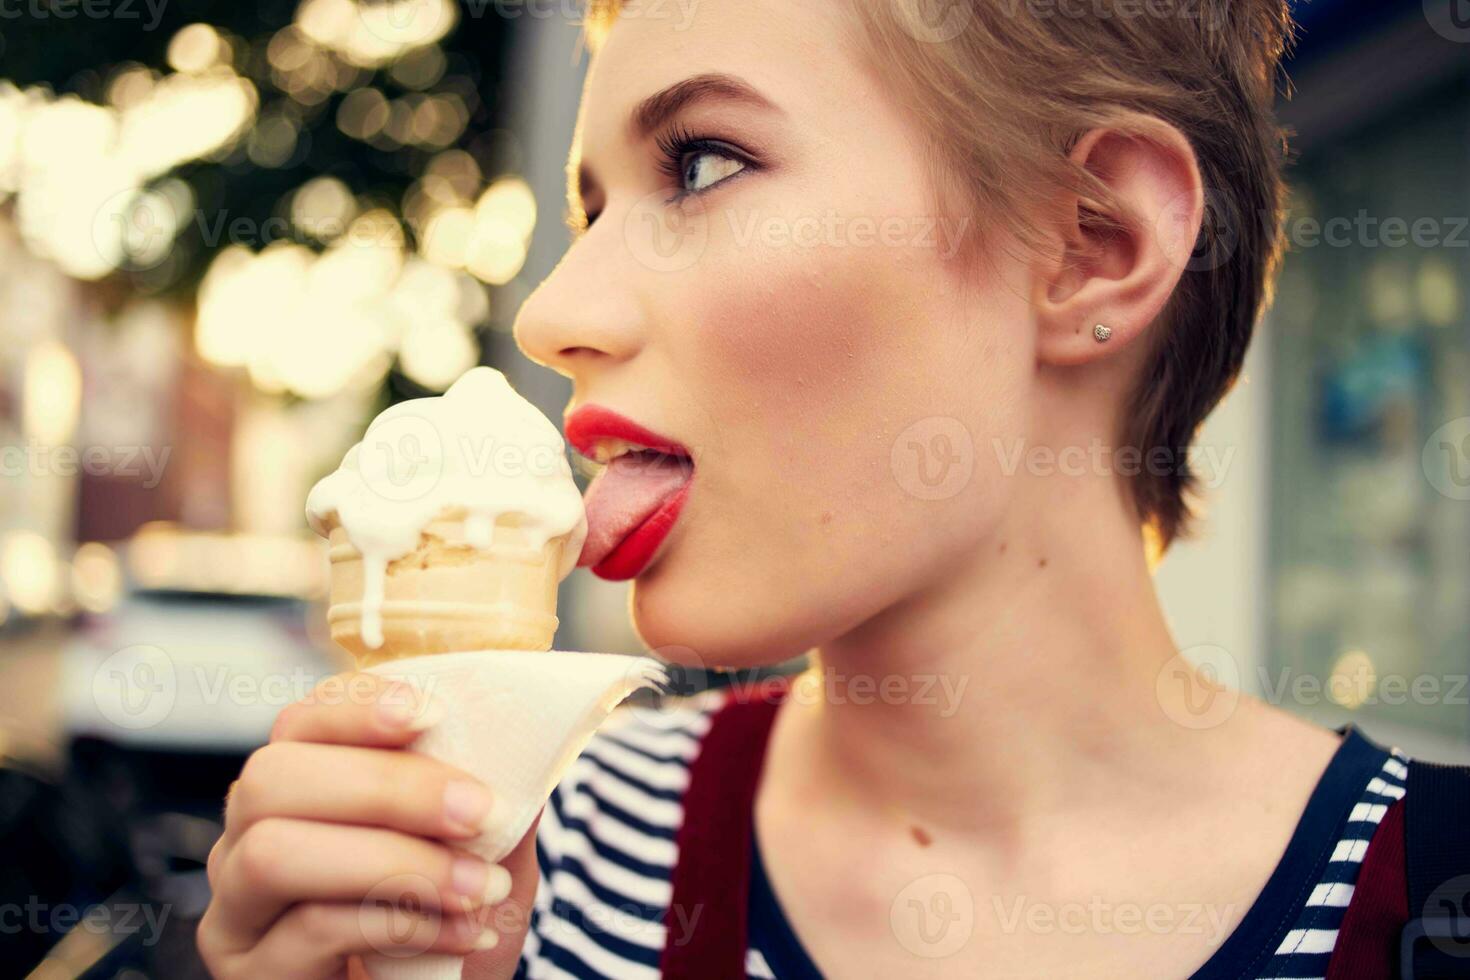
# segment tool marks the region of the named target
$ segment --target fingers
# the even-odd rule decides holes
[[[271,734],[271,741],[313,742],[367,746],[400,747],[411,742],[424,730],[442,720],[443,710],[427,691],[417,690],[411,685],[365,672],[351,672],[327,678],[306,698],[284,709],[278,716]]]
[[[266,935],[256,947],[261,976],[278,976],[276,970],[289,971],[294,963],[313,971],[310,976],[331,976],[342,967],[346,955],[378,953],[401,957],[431,951],[466,955],[479,949],[489,949],[498,943],[498,934],[482,925],[481,916],[458,914],[444,916],[419,912],[386,902],[377,904],[336,904],[308,903],[293,907]]]
[[[215,902],[232,912],[224,930],[245,946],[277,920],[289,905],[299,902],[356,902],[386,893],[419,909],[458,912],[504,900],[511,887],[509,871],[467,853],[422,838],[387,830],[272,817],[254,823],[214,863]]]
[[[199,947],[207,965],[218,980],[267,976],[280,980],[316,980],[346,976],[347,956],[377,953],[397,957],[433,952],[465,955],[497,946],[500,937],[488,925],[488,913],[442,915],[416,909],[410,904],[385,900],[356,903],[301,903],[290,908],[252,947],[238,952],[216,945],[211,922],[201,921]]]
[[[472,962],[473,968],[468,964],[464,974],[487,980],[510,980],[516,973],[539,882],[536,852],[536,835],[543,810],[537,816],[520,843],[501,862],[512,874],[512,888],[508,897],[494,912],[493,924],[502,934],[501,941],[487,951],[477,952]]]
[[[309,697],[280,713],[268,745],[254,753],[231,791],[225,817],[226,830],[209,855],[206,870],[214,895],[197,931],[199,947],[215,977],[344,978],[361,954],[436,951],[464,954],[476,949],[514,959],[525,934],[523,922],[502,926],[509,941],[497,936],[491,905],[531,904],[538,880],[533,841],[516,849],[519,883],[505,866],[493,865],[444,842],[466,840],[480,834],[494,804],[492,790],[456,768],[416,754],[385,750],[403,748],[443,717],[442,707],[410,685],[360,671],[327,679]]]
[[[237,837],[252,824],[268,816],[378,826],[423,836],[462,839],[480,834],[493,805],[491,791],[472,776],[442,762],[414,754],[351,746],[274,741],[251,754],[231,792],[225,814],[226,837]]]

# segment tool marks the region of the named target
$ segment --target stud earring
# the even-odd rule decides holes
[[[1110,340],[1113,334],[1113,329],[1103,324],[1099,323],[1094,326],[1093,331],[1093,335],[1098,343],[1105,343]]]

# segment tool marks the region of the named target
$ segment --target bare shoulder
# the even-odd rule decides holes
[[[1196,768],[1186,781],[1188,792],[1176,797],[1175,816],[1185,816],[1183,835],[1172,835],[1168,827],[1155,827],[1155,843],[1160,855],[1170,855],[1165,863],[1184,862],[1192,869],[1191,888],[1217,897],[1220,906],[1234,909],[1239,918],[1256,900],[1298,830],[1307,807],[1342,744],[1342,736],[1254,698],[1242,697],[1234,716],[1197,745]],[[1197,848],[1198,839],[1209,839],[1213,845],[1202,854]]]
[[[1237,712],[1238,724],[1233,734],[1243,753],[1255,764],[1251,767],[1262,775],[1264,789],[1274,789],[1266,797],[1292,803],[1299,813],[1342,744],[1342,735],[1256,699],[1242,698]]]

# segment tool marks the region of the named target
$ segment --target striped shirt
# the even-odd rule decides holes
[[[622,707],[594,737],[551,796],[537,831],[537,852],[541,879],[517,978],[656,978],[666,933],[664,915],[672,896],[671,879],[689,767],[725,694],[713,691],[653,707]],[[1191,979],[1323,978],[1368,845],[1389,805],[1404,796],[1405,756],[1376,744],[1348,726],[1340,746],[1315,788],[1280,862],[1243,920]],[[790,926],[767,880],[758,845],[753,847],[746,976],[763,980],[811,980],[822,976]]]

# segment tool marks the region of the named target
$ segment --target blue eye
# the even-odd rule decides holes
[[[695,151],[686,155],[683,167],[683,189],[689,192],[696,193],[705,190],[744,169],[745,163],[734,158],[710,151]]]
[[[660,168],[676,186],[676,197],[703,192],[755,165],[741,151],[722,141],[696,137],[679,129],[659,138],[658,144],[661,155]]]

